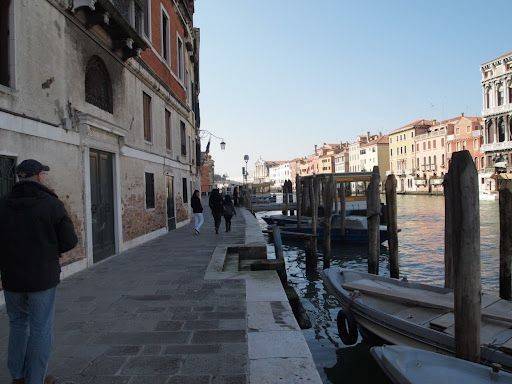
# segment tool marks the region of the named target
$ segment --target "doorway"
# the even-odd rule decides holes
[[[89,154],[90,160],[91,207],[93,248],[93,262],[96,263],[114,254],[115,250],[114,221],[113,177],[113,156],[109,153],[91,149]]]
[[[168,231],[176,229],[175,205],[174,196],[174,177],[166,175],[166,182],[167,204],[167,213]]]

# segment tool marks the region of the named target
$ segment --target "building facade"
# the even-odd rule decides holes
[[[197,156],[199,120],[199,107],[198,103],[199,31],[193,24],[194,1],[155,0],[146,2],[135,0],[117,1],[7,0],[0,7],[0,26],[10,32],[0,34],[0,194],[8,192],[14,182],[14,166],[25,158],[34,158],[50,166],[49,185],[64,202],[79,235],[79,245],[61,258],[64,276],[188,223],[190,217],[190,197],[193,190],[200,188]]]
[[[291,179],[291,167],[290,162],[286,161],[277,161],[273,165],[269,167],[269,179],[273,184],[273,188],[281,191],[285,181]]]
[[[443,178],[448,169],[447,152],[447,133],[453,131],[453,121],[446,121],[432,126],[427,132],[419,134],[415,136],[415,155],[416,159],[414,185],[414,192],[435,193],[442,193],[442,189]]]
[[[209,153],[203,152],[202,155],[202,161],[200,169],[201,191],[200,189],[202,195],[207,195],[211,192],[215,185],[214,178],[214,161],[212,157]]]
[[[372,172],[374,166],[378,166],[382,183],[384,181],[389,169],[389,139],[387,135],[367,136],[371,139],[360,145],[360,152],[359,156],[361,172]]]
[[[488,180],[483,182],[486,190],[495,190],[496,186],[493,180],[492,175],[496,172],[511,172],[512,166],[512,51],[501,56],[482,65],[481,68],[482,79],[483,105],[482,115],[484,119],[483,142],[481,149],[485,157],[485,169],[481,173],[481,178]]]
[[[349,172],[349,144],[347,143],[343,143],[340,152],[334,156],[335,172],[336,173],[345,173]]]
[[[269,173],[269,167],[267,162],[265,161],[260,157],[255,163],[254,166],[254,182],[257,183],[263,183],[268,181]]]
[[[411,192],[416,190],[415,182],[416,172],[415,136],[426,133],[435,122],[430,120],[420,119],[412,122],[389,133],[389,157],[390,161],[389,172],[397,175],[397,191],[402,192]]]

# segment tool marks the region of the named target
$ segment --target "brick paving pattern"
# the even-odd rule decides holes
[[[242,213],[234,217],[232,233],[214,234],[212,216],[206,208],[203,230],[200,236],[194,236],[190,225],[135,248],[64,280],[58,288],[56,310],[55,339],[49,372],[57,376],[62,384],[232,384],[247,383],[248,377],[245,283],[240,280],[205,281],[203,277],[215,245],[244,244],[244,222]],[[6,362],[8,331],[7,316],[3,307],[0,311],[0,383],[10,383]]]

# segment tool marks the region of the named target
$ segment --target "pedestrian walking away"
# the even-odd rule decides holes
[[[52,342],[56,287],[60,281],[60,255],[74,248],[78,241],[72,222],[57,195],[45,185],[48,167],[35,160],[29,159],[20,163],[16,170],[19,180],[10,192],[0,200],[0,243],[2,247],[0,254],[0,271],[6,306],[10,327],[7,364],[14,383],[23,384],[55,384],[55,378],[46,375]]]
[[[216,234],[218,234],[222,216],[223,212],[223,202],[222,197],[218,188],[212,190],[209,200],[209,206],[211,210],[214,220],[215,226],[215,230]]]
[[[231,222],[233,215],[237,215],[236,214],[235,208],[230,195],[226,195],[223,202],[223,213],[225,221],[226,231],[226,232],[230,232],[231,230]]]
[[[194,222],[194,230],[196,235],[200,235],[200,229],[204,222],[203,208],[201,203],[200,194],[199,190],[195,190],[191,199],[191,205],[193,210]]]
[[[235,207],[238,207],[239,205],[239,190],[237,186],[235,186],[233,192],[233,199]]]

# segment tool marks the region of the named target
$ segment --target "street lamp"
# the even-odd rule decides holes
[[[249,155],[244,155],[244,160],[246,165],[245,168],[245,175],[244,173],[245,184],[247,184],[248,170],[248,166],[247,166],[249,159]]]
[[[220,140],[220,147],[222,151],[224,151],[226,146],[226,144],[223,138],[220,137],[215,135],[209,131],[204,129],[200,129],[202,130],[199,130],[199,137],[202,138],[207,137],[208,134],[209,136],[209,142],[210,142],[212,137],[214,137],[216,139]],[[208,147],[209,149],[209,144]]]

